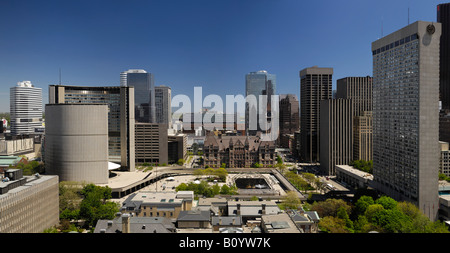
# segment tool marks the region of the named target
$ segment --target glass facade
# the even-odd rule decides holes
[[[254,95],[257,101],[257,105],[249,107],[249,104],[246,104],[246,130],[260,130],[259,122],[260,112],[258,112],[259,108],[258,104],[260,95],[267,95],[267,101],[269,106],[271,101],[270,96],[276,94],[276,75],[270,74],[266,71],[262,71],[252,72],[246,75],[246,97],[250,95]],[[257,129],[253,129],[249,124],[249,113],[257,113]],[[270,110],[267,116],[270,117]]]

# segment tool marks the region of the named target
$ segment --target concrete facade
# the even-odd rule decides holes
[[[353,111],[352,100],[348,99],[331,99],[327,100],[322,100],[320,104],[320,151],[321,155],[320,166],[321,170],[326,174],[331,175],[335,175],[335,166],[338,164],[347,164],[351,162],[353,158],[353,138],[352,119]]]
[[[23,137],[25,138],[14,138],[10,140],[5,139],[1,139],[0,142],[0,155],[5,156],[17,155],[34,152],[34,140],[33,138],[29,138]]]
[[[372,111],[366,111],[360,116],[353,117],[353,160],[360,160],[369,161],[373,159],[373,125],[372,127],[373,120]]]
[[[120,87],[116,86],[98,87],[68,86],[64,85],[49,85],[49,104],[108,104],[108,151],[109,161],[115,163],[120,163],[122,170],[133,171],[135,170],[134,144],[135,142],[134,136],[135,112],[134,107],[135,101],[134,87]]]
[[[432,220],[436,220],[438,209],[438,186],[439,148],[438,144],[439,122],[439,48],[441,32],[441,23],[417,21],[372,43],[373,63],[373,162],[374,179],[377,189],[397,200],[415,203],[421,211]]]
[[[42,176],[37,176],[18,178],[7,183],[9,184],[23,179],[23,182],[15,187],[11,187],[8,191],[0,194],[0,233],[41,233],[46,229],[50,228],[59,224],[59,181],[57,176],[40,175]],[[6,183],[0,182],[0,186]]]
[[[446,142],[439,141],[440,149],[440,161],[439,172],[445,174],[446,176],[450,176],[450,155],[449,144],[450,143]]]
[[[337,80],[337,87],[336,98],[348,99],[352,99],[353,115],[353,134],[354,132],[353,143],[354,148],[353,157],[354,160],[363,160],[367,161],[372,160],[372,112],[373,108],[372,104],[373,92],[373,78],[369,76],[364,77],[347,77]]]
[[[373,175],[370,174],[354,168],[354,167],[347,165],[336,165],[336,180],[342,182],[343,182],[352,187],[356,189],[360,188],[364,189],[372,186],[373,179]]]
[[[50,175],[58,175],[61,181],[83,181],[95,183],[108,183],[108,106],[104,104],[46,104],[46,134],[45,149],[46,173]]]
[[[361,116],[366,111],[372,111],[372,100],[373,82],[373,78],[369,76],[365,77],[348,77],[342,78],[337,80],[336,84],[337,88],[336,93],[336,98],[348,99],[352,99],[353,116]]]
[[[164,164],[168,164],[168,133],[166,124],[150,123],[135,123],[135,158],[136,163],[140,164],[144,163],[157,164],[161,165]]]

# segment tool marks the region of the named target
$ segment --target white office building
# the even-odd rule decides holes
[[[42,119],[42,89],[33,86],[33,84],[29,81],[17,82],[17,86],[10,88],[10,102],[11,132],[13,135],[34,133],[36,127],[42,127],[43,120]]]

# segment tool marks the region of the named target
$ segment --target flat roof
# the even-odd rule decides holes
[[[349,165],[336,165],[336,169],[340,169],[344,171],[346,171],[357,176],[364,178],[373,179],[373,175],[369,173],[359,170]]]

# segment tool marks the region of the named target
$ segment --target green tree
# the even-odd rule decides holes
[[[80,205],[80,209],[79,214],[80,218],[84,219],[89,226],[94,226],[99,219],[113,219],[115,213],[119,212],[119,206],[117,203],[106,201],[111,198],[111,188],[107,187],[102,187],[91,184],[87,184],[82,190],[81,193],[84,197]]]
[[[229,186],[225,184],[221,187],[220,194],[227,195],[233,195],[237,194],[237,188],[235,186],[229,187]]]
[[[178,185],[175,189],[177,192],[180,191],[187,191],[188,189],[188,185],[186,183],[182,183]]]
[[[397,209],[414,220],[415,219],[422,215],[421,211],[415,205],[410,202],[403,201],[397,203]]]
[[[361,196],[355,204],[355,210],[356,215],[364,214],[365,210],[366,212],[367,207],[375,203],[372,197],[368,196]]]
[[[211,187],[212,189],[212,195],[215,196],[219,194],[220,194],[220,186],[216,184],[215,184]]]
[[[182,166],[185,162],[185,160],[183,159],[179,159],[177,162],[178,165]]]
[[[301,201],[300,199],[294,191],[289,191],[282,197],[281,206],[284,209],[292,209],[296,210],[301,205]]]
[[[372,222],[373,217],[375,217],[376,213],[384,210],[383,206],[380,204],[374,204],[369,206],[368,206],[364,214],[369,222]]]
[[[305,172],[300,175],[306,180],[306,183],[307,181],[309,185],[311,185],[315,184],[316,180],[316,176],[314,174],[310,173],[307,173]]]
[[[222,168],[219,168],[215,170],[214,170],[213,174],[218,177],[218,178],[221,182],[225,182],[226,180],[227,174],[228,176],[228,172],[225,168],[221,167]]]
[[[82,201],[83,197],[81,194],[81,191],[86,184],[78,182],[70,181],[63,181],[59,183],[59,199],[60,219],[78,219],[78,215],[81,201]]]
[[[314,202],[311,206],[310,210],[312,211],[316,211],[319,215],[320,217],[331,216],[335,217],[340,207],[343,207],[349,215],[351,212],[351,206],[341,199],[326,199],[328,200],[318,202]]]
[[[204,170],[202,169],[198,169],[194,171],[193,174],[194,175],[198,177],[200,177],[204,175]]]
[[[277,164],[282,164],[283,162],[282,158],[278,155],[277,156]]]
[[[377,225],[381,226],[385,232],[390,233],[401,233],[410,232],[412,227],[412,223],[410,218],[397,209],[385,209],[375,213],[372,218],[372,222]]]
[[[260,168],[262,165],[256,162],[257,163],[255,163],[251,166],[254,168]]]
[[[381,197],[375,201],[376,204],[380,204],[382,205],[384,209],[395,209],[397,205],[397,201],[396,201],[390,197],[384,196]]]
[[[354,230],[353,223],[349,216],[345,207],[344,206],[340,206],[337,211],[337,218],[341,219],[345,221],[345,227],[349,232],[353,232]]]
[[[347,233],[351,232],[347,230],[345,221],[339,218],[331,216],[328,216],[321,218],[318,225],[320,229],[322,232],[333,233]]]

